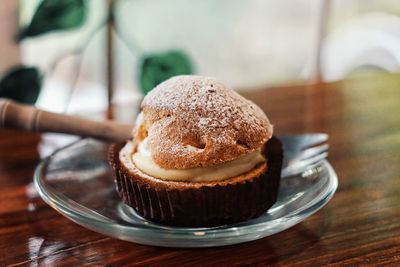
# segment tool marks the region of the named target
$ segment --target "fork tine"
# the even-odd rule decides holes
[[[328,151],[329,147],[329,144],[325,143],[320,145],[311,147],[304,150],[298,156],[294,157],[291,161],[303,160],[311,158],[315,156],[324,152]]]
[[[328,154],[327,152],[323,152],[323,153],[316,155],[313,157],[300,161],[297,162],[292,165],[292,168],[296,169],[297,168],[302,168],[308,165],[310,165],[314,163],[322,160],[326,158],[327,158]]]
[[[307,134],[293,135],[289,135],[279,136],[279,138],[282,142],[285,149],[286,150],[296,151],[328,141],[328,135],[323,133],[316,133],[314,134]]]
[[[305,139],[303,144],[302,148],[305,148],[317,145],[318,144],[323,143],[328,141],[328,135],[323,133],[317,133],[319,134],[306,135],[305,134],[303,138]]]
[[[316,155],[310,158],[299,161],[297,161],[294,163],[283,169],[282,172],[281,176],[284,177],[289,176],[302,172],[304,169],[305,168],[309,166],[317,163],[321,161],[327,157],[328,155],[328,153],[327,152],[323,152],[323,153]]]

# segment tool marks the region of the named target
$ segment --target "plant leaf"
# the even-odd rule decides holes
[[[41,85],[41,77],[38,70],[34,67],[16,66],[10,70],[4,75],[0,81],[0,97],[10,98],[19,102],[30,104],[34,104],[38,97],[40,91]]]
[[[192,74],[193,72],[192,64],[187,55],[180,51],[173,50],[164,53],[150,54],[144,56],[141,62],[139,78],[140,84],[140,88],[145,95],[156,86],[160,83],[168,79],[173,76],[184,74]]]
[[[84,0],[43,0],[38,7],[29,25],[25,28],[21,29],[16,38],[18,42],[27,37],[34,37],[51,31],[62,30],[68,30],[76,28],[82,25],[86,18],[87,11],[87,7]]]

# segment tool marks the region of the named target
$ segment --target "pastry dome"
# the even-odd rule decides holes
[[[261,148],[271,137],[273,132],[273,127],[264,113],[257,105],[241,96],[229,87],[213,78],[193,75],[184,75],[174,77],[160,84],[149,93],[144,99],[141,106],[142,112],[141,122],[134,128],[134,142],[139,142],[147,137],[150,151],[154,161],[160,166],[167,169],[182,169],[205,166],[210,166],[224,163]]]

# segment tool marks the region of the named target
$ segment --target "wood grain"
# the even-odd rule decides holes
[[[112,239],[85,229],[66,219],[41,201],[32,187],[32,172],[39,159],[37,148],[40,139],[40,135],[1,130],[0,138],[0,265],[42,265],[46,266],[101,265],[119,266],[130,265],[155,266],[165,265],[182,266],[205,265],[209,266],[254,265],[295,266],[347,265],[352,266],[366,265],[375,266],[400,266],[400,86],[400,75],[381,75],[359,78],[338,83],[291,87],[250,92],[245,95],[255,101],[267,112],[278,133],[327,132],[330,136],[330,160],[339,175],[339,188],[332,200],[321,210],[303,222],[283,232],[254,242],[219,248],[193,249],[174,249],[145,246]]]

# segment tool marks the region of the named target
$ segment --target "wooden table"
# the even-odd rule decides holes
[[[379,75],[336,83],[263,90],[246,93],[246,96],[254,100],[267,112],[278,133],[327,132],[330,136],[330,160],[339,175],[339,188],[332,200],[321,210],[303,222],[281,233],[249,243],[219,248],[191,249],[178,249],[151,247],[121,241],[98,234],[79,226],[60,215],[41,200],[32,186],[32,174],[39,159],[37,148],[41,136],[13,131],[1,130],[0,137],[0,265],[63,265],[70,266],[79,264],[120,266],[128,264],[189,266],[196,265],[252,265],[257,264],[315,266],[325,264],[354,266],[364,264],[375,266],[390,264],[400,266],[400,75]]]

